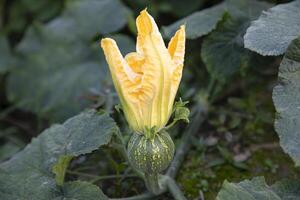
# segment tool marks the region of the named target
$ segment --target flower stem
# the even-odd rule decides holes
[[[209,83],[207,87],[207,92],[208,96],[212,96],[211,95],[213,92],[214,87],[216,83],[216,79],[214,78],[210,78]]]
[[[147,192],[147,193],[142,194],[134,196],[122,198],[110,198],[110,200],[141,200],[154,199],[155,197],[156,196],[152,194]]]
[[[207,108],[205,108],[200,104],[201,105],[197,105],[196,110],[195,116],[190,124],[188,129],[186,133],[182,135],[181,142],[176,150],[176,153],[172,162],[169,168],[168,167],[167,175],[171,177],[171,178],[175,178],[181,165],[184,160],[185,156],[190,148],[191,143],[190,141],[191,139],[198,131],[205,118],[206,114]]]
[[[131,178],[138,177],[134,174],[128,174],[112,175],[108,175],[100,176],[92,174],[85,173],[83,172],[73,171],[67,170],[67,173],[70,174],[74,175],[83,176],[91,178],[93,178],[92,182],[96,182],[102,180],[110,179],[127,178]]]
[[[158,179],[158,175],[157,173],[153,174],[145,173],[145,183],[147,188],[151,193],[155,194],[159,194],[161,192]]]

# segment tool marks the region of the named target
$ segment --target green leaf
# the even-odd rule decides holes
[[[91,110],[82,113],[68,120],[61,125],[54,125],[47,129],[36,138],[34,138],[30,144],[26,146],[24,150],[18,153],[8,161],[0,165],[0,196],[6,197],[2,199],[49,200],[62,195],[60,188],[56,186],[54,173],[52,173],[53,165],[62,169],[66,167],[65,160],[66,157],[74,157],[83,154],[89,153],[108,143],[111,139],[112,135],[117,131],[117,127],[114,121],[106,114],[101,114]],[[56,172],[61,171],[55,175],[57,180],[63,179],[60,176],[64,175],[61,170],[53,170]]]
[[[297,180],[290,180],[279,182],[270,187],[266,183],[263,177],[257,177],[250,180],[246,180],[239,183],[231,183],[227,181],[224,182],[222,188],[217,197],[217,200],[275,200],[298,200],[300,197],[300,191],[299,193],[300,186],[300,182]]]
[[[239,71],[242,72],[245,68],[249,67],[249,64],[253,65],[253,60],[252,57],[256,55],[244,48],[244,43],[243,36],[252,19],[258,17],[259,13],[271,5],[265,2],[242,0],[244,1],[232,0],[227,0],[227,8],[228,12],[224,14],[223,19],[218,25],[216,30],[206,37],[203,42],[201,54],[203,60],[206,65],[208,71],[212,77],[222,82],[224,82]],[[253,66],[257,66],[256,62]]]
[[[21,173],[13,174],[8,174],[8,172],[2,170],[0,173],[0,195],[1,199],[6,200],[14,200],[18,199],[27,200],[52,200],[57,196],[61,196],[60,189],[56,187],[54,178],[51,178],[47,176],[43,176],[42,174],[36,172],[36,171],[32,172],[28,171]]]
[[[174,117],[173,121],[175,121],[172,123],[175,123],[180,120],[182,120],[186,123],[189,123],[189,120],[190,110],[185,106],[190,102],[186,101],[182,101],[181,97],[179,101],[175,102],[174,109]]]
[[[263,10],[266,10],[272,6],[272,4],[263,1],[251,0],[226,0],[227,10],[230,14],[230,15],[235,17],[238,18],[246,18],[250,20],[252,20],[257,19]]]
[[[262,10],[269,8],[271,4],[264,2],[253,0],[226,0],[224,2],[214,6],[194,13],[168,26],[163,27],[163,31],[166,38],[171,38],[182,24],[186,24],[186,37],[189,39],[195,39],[205,35],[216,29],[218,22],[222,20],[224,13],[227,12],[232,16],[236,18],[240,18],[255,19],[258,17]]]
[[[292,40],[300,36],[300,0],[297,0],[286,4],[282,4],[274,7],[270,9],[266,12],[262,13],[258,20],[252,22],[252,25],[248,28],[247,32],[244,37],[245,41],[245,47],[262,55],[279,55],[284,53]]]
[[[106,197],[103,193],[97,186],[87,182],[77,181],[73,181],[75,182],[70,182],[63,186],[63,195],[60,197],[55,198],[54,200],[58,200],[62,199],[67,200],[108,200],[107,195]]]
[[[243,19],[235,19],[225,14],[224,19],[219,23],[218,28],[205,38],[202,47],[201,56],[203,60],[206,65],[208,71],[214,78],[219,80],[224,81],[234,74],[239,70],[244,67],[245,67],[250,58],[250,54],[247,50],[243,48],[243,40],[242,36],[247,27],[247,22]]]
[[[8,141],[5,142],[5,143],[0,146],[0,162],[1,162],[9,158],[19,151],[21,149],[20,145],[18,145],[12,142]]]
[[[14,200],[18,199],[27,200],[82,200],[108,200],[108,197],[103,194],[103,193],[97,186],[90,183],[79,181],[69,182],[65,184],[60,188],[56,187],[53,179],[48,178],[44,177],[43,178],[35,175],[27,177],[28,174],[24,174],[12,175],[8,175],[2,172],[0,175],[0,194],[1,200]]]
[[[174,121],[177,121],[182,120],[187,123],[189,123],[189,119],[190,111],[188,108],[184,107],[177,107],[175,110],[175,114]]]
[[[71,1],[67,1],[67,5],[66,8],[61,16],[53,20],[47,24],[47,28],[49,31],[53,31],[54,34],[58,36],[69,40],[71,39],[75,40],[82,39],[89,40],[98,33],[102,34],[106,34],[114,32],[120,29],[126,25],[129,11],[119,0],[83,0],[75,0]]]
[[[280,83],[273,89],[273,100],[277,113],[277,117],[275,121],[275,129],[279,136],[280,140],[280,144],[286,153],[288,153],[292,158],[297,166],[300,166],[300,117],[299,119],[300,113],[299,109],[300,95],[299,91],[300,89],[300,38],[296,38],[291,44],[288,48],[286,53],[280,65],[278,75]]]
[[[78,113],[91,104],[91,99],[95,99],[94,95],[101,95],[105,102],[107,97],[106,93],[110,94],[113,87],[110,80],[105,59],[100,47],[96,43],[91,45],[94,36],[100,33],[105,34],[118,30],[126,24],[127,20],[128,9],[118,0],[87,0],[83,1],[77,0],[72,1],[68,1],[67,7],[60,17],[54,19],[45,25],[36,23],[29,28],[20,44],[16,48],[16,52],[18,56],[17,66],[13,71],[9,77],[7,87],[9,100],[15,103],[20,103],[22,108],[36,113],[41,117],[48,119],[55,122],[60,122]],[[134,49],[134,44],[130,38],[126,36],[119,35],[115,37],[123,53],[128,52]]]
[[[204,0],[188,0],[182,1],[174,0],[170,0],[166,2],[170,4],[170,8],[169,12],[173,13],[177,16],[182,17],[187,15],[196,10],[203,4],[204,4]]]
[[[272,190],[276,191],[276,194],[283,200],[299,200],[300,198],[300,184],[299,180],[285,180],[277,182],[276,183],[272,185]]]
[[[7,72],[12,66],[13,65],[11,52],[8,41],[4,35],[0,35],[0,74]]]
[[[199,11],[192,14],[168,26],[163,27],[163,30],[164,34],[167,38],[171,38],[182,24],[186,24],[186,37],[190,39],[194,39],[202,36],[207,34],[216,28],[217,22],[221,20],[224,12],[225,10],[225,5],[226,4],[222,3],[221,4],[214,6],[210,8]]]
[[[46,21],[52,18],[59,13],[62,7],[63,3],[63,1],[59,0],[50,0],[52,1],[46,0],[21,0],[17,1],[13,1],[9,7],[7,25],[6,25],[9,31],[20,32],[21,32],[25,29],[28,22],[32,20],[37,21]],[[31,20],[28,20],[28,16],[30,16]]]
[[[98,44],[90,45],[89,43],[78,40],[74,41],[65,39],[57,36],[42,26],[37,25],[31,27],[26,34],[22,42],[17,46],[16,50],[19,56],[17,67],[12,70],[11,76],[9,76],[7,85],[8,99],[15,103],[21,104],[21,108],[36,113],[40,116],[55,122],[60,122],[78,113],[92,103],[89,97],[100,94],[105,100],[107,91],[111,95],[112,86],[110,77],[104,56],[101,49]],[[132,40],[126,36],[118,35],[114,37],[123,52],[130,52],[134,47]]]

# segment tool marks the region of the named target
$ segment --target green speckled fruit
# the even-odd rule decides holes
[[[174,154],[174,144],[171,138],[167,132],[160,133],[156,133],[151,139],[145,136],[140,134],[134,134],[132,135],[128,144],[128,156],[131,163],[136,169],[144,173],[151,174],[159,173],[168,167],[173,158]]]

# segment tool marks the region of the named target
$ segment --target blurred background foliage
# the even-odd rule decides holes
[[[114,113],[114,106],[118,103],[99,42],[101,38],[109,36],[116,40],[123,54],[134,51],[136,33],[135,18],[141,10],[147,8],[158,24],[166,40],[170,39],[180,24],[187,24],[187,46],[184,75],[179,94],[184,100],[197,101],[197,94],[206,86],[211,78],[219,86],[219,94],[201,131],[194,140],[193,148],[178,177],[179,184],[190,199],[200,199],[203,194],[210,200],[214,198],[224,179],[236,181],[259,175],[265,175],[270,182],[283,177],[295,176],[296,170],[290,160],[278,146],[278,140],[273,128],[274,110],[271,98],[272,88],[276,80],[278,67],[281,57],[263,57],[244,48],[243,36],[251,21],[258,18],[262,11],[276,4],[286,2],[273,0],[265,1],[242,0],[74,0],[0,0],[0,153],[0,161],[6,160],[21,149],[35,136],[51,124],[62,122],[88,107],[103,108]],[[90,173],[98,173],[100,167],[102,175],[111,170],[119,174],[124,169],[124,165],[117,162],[120,158],[106,148],[72,164],[71,169],[85,169]],[[140,182],[134,179],[125,182],[118,180],[98,183],[109,196],[125,196],[138,193]],[[184,129],[178,125],[173,132],[174,137]],[[81,175],[76,174],[82,179],[87,178]],[[168,199],[168,195],[162,198]]]

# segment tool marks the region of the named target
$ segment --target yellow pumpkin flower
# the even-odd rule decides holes
[[[166,125],[172,113],[174,101],[182,75],[185,50],[185,27],[183,24],[170,41],[167,49],[164,43],[163,39],[154,20],[145,9],[140,14],[136,20],[137,29],[138,33],[136,47],[136,52],[132,52],[128,54],[124,58],[120,52],[116,43],[113,39],[105,38],[101,40],[101,46],[104,52],[112,77],[113,82],[117,92],[127,120],[132,130],[144,134],[151,129],[158,131]]]

